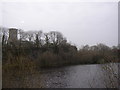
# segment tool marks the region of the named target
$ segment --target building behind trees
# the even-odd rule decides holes
[[[17,38],[18,33],[18,29],[12,28],[11,29],[10,27],[9,32],[8,44],[16,44],[18,40],[18,36]]]
[[[62,34],[62,33],[55,31],[51,31],[47,33],[43,33],[42,31],[30,31],[26,32],[22,30],[19,30],[14,28],[10,28],[9,31],[10,32],[5,32],[1,35],[3,35],[2,39],[3,47],[3,62],[5,61],[7,62],[8,60],[13,62],[14,61],[18,60],[19,61],[23,58],[27,59],[28,63],[30,59],[30,61],[35,61],[37,67],[38,66],[42,67],[61,66],[75,64],[91,64],[112,62],[116,62],[118,59],[117,47],[111,48],[103,44],[100,44],[92,46],[87,45],[82,48],[78,50],[76,46],[71,44],[67,42],[67,40]],[[19,39],[18,37],[19,35]]]

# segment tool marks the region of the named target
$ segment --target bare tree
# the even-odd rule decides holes
[[[6,44],[8,40],[8,37],[9,33],[7,28],[1,27],[0,30],[2,38],[2,45]]]
[[[42,46],[42,42],[43,32],[42,31],[38,31],[38,38],[40,46]]]
[[[50,38],[49,33],[44,33],[45,43],[47,46],[48,46],[50,42]]]
[[[51,31],[50,33],[49,31],[50,37],[50,41],[54,44],[52,45],[57,45],[61,43],[63,40],[63,35],[59,32],[55,31]]]
[[[30,42],[35,40],[36,32],[30,31],[26,32],[27,33],[26,37],[27,36],[28,41],[30,41]]]
[[[27,39],[27,32],[25,32],[21,29],[19,29],[19,31],[20,41],[26,41]]]

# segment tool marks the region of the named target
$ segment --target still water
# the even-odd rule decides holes
[[[25,76],[23,81],[20,79],[19,81],[15,82],[14,87],[16,83],[16,86],[20,87],[20,85],[31,88],[97,88],[112,87],[113,84],[113,87],[115,83],[116,86],[115,87],[117,87],[117,79],[113,78],[114,77],[118,77],[117,74],[117,69],[118,71],[117,64],[112,65],[112,68],[107,68],[111,71],[107,72],[106,69],[107,71],[106,65],[100,65],[96,64],[94,65],[81,65],[69,66],[58,68],[45,69],[41,69],[39,73],[31,75]],[[113,83],[111,84],[112,83],[108,83],[112,81]],[[104,71],[103,69],[104,67]]]

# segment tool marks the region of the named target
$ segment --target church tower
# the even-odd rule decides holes
[[[17,33],[18,29],[12,28],[10,28],[9,31],[9,36],[8,43],[15,43],[17,40]]]

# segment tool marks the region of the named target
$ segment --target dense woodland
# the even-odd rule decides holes
[[[47,33],[43,33],[42,31],[28,31],[26,32],[20,29],[18,31],[18,40],[14,42],[10,43],[8,43],[9,34],[9,30],[3,29],[1,34],[2,36],[2,52],[3,56],[2,58],[3,62],[3,66],[11,68],[20,68],[18,69],[25,68],[23,69],[28,68],[33,67],[31,68],[50,67],[56,67],[69,65],[80,64],[101,64],[111,62],[117,62],[118,60],[118,50],[119,46],[108,47],[107,45],[101,44],[102,43],[92,46],[87,45],[83,46],[79,49],[74,45],[71,44],[67,42],[67,40],[63,35],[63,34],[57,31],[51,31]]]

